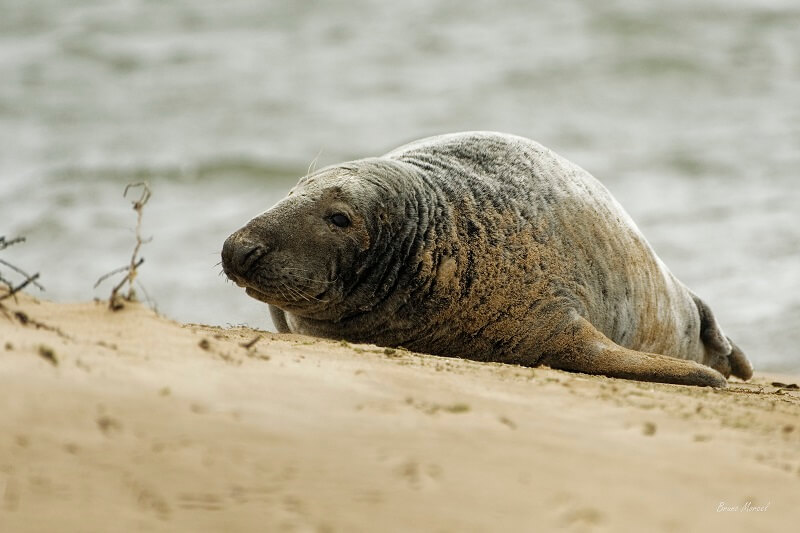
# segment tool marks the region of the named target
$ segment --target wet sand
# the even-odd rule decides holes
[[[54,304],[23,295],[0,314],[0,531],[188,531],[458,531],[759,531],[794,530],[800,517],[800,394],[797,376],[757,375],[750,383],[732,382],[726,390],[631,382],[537,368],[480,363],[252,330],[175,323],[136,303],[112,313],[103,303]]]

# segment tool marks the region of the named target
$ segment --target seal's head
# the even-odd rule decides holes
[[[366,310],[370,302],[353,295],[364,291],[356,290],[369,275],[370,268],[402,228],[391,221],[402,221],[405,208],[399,189],[404,187],[409,177],[408,170],[393,162],[375,159],[357,161],[323,169],[301,179],[287,197],[228,237],[223,246],[222,263],[225,274],[252,297],[303,317],[325,320],[336,320]]]

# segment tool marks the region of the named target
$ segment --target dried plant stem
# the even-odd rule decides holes
[[[28,285],[32,283],[40,288],[42,286],[35,282],[39,277],[39,273],[26,277],[26,279],[18,285],[14,286],[8,282],[4,279],[0,278],[0,282],[6,284],[9,288],[7,293],[0,295],[0,301],[4,300],[15,295],[23,289]]]
[[[133,203],[133,207],[137,214],[136,239],[136,243],[131,257],[128,279],[129,285],[127,299],[129,300],[133,299],[134,295],[133,283],[137,274],[137,267],[142,263],[136,259],[140,249],[144,241],[141,236],[141,228],[143,208],[151,196],[151,192],[147,182],[141,182],[133,184],[129,184],[124,191],[124,196],[126,196],[129,189],[133,187],[142,186],[142,194],[139,200]]]
[[[0,265],[7,267],[23,277],[23,281],[15,286],[11,281],[0,275],[0,282],[8,287],[7,292],[0,294],[0,301],[4,300],[13,296],[29,285],[32,284],[41,290],[45,289],[36,281],[39,277],[39,272],[31,275],[7,261],[0,259]],[[24,237],[18,237],[7,240],[5,236],[0,236],[0,250],[3,250],[15,244],[26,241]]]
[[[149,241],[142,238],[141,231],[143,208],[151,196],[151,191],[147,182],[138,182],[127,185],[122,196],[127,197],[128,191],[133,188],[142,187],[142,193],[139,199],[133,202],[133,208],[137,213],[137,223],[135,233],[136,241],[129,264],[114,270],[100,277],[95,284],[95,288],[103,281],[112,276],[121,272],[126,272],[125,276],[112,290],[109,299],[109,308],[113,310],[121,309],[124,306],[121,300],[134,301],[136,297],[133,285],[138,273],[137,268],[143,264],[145,258],[138,258],[141,245]],[[127,281],[128,289],[127,295],[123,297],[118,294]]]
[[[17,237],[7,241],[5,236],[0,236],[0,251],[13,245],[25,241],[25,237]]]

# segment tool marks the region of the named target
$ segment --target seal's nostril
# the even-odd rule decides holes
[[[264,253],[264,247],[258,244],[245,240],[237,239],[232,236],[225,240],[222,251],[222,258],[223,268],[227,271],[234,274],[242,274],[247,272],[253,265]]]
[[[248,271],[255,262],[261,257],[263,249],[260,245],[249,243],[243,243],[234,249],[233,261],[240,272],[244,273]]]

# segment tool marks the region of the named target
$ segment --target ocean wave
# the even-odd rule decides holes
[[[46,173],[50,182],[77,181],[92,182],[97,180],[125,183],[141,181],[166,181],[182,183],[201,183],[223,180],[238,182],[256,181],[261,182],[267,181],[281,184],[293,182],[306,173],[307,169],[299,165],[272,163],[252,158],[235,156],[222,156],[194,163],[180,165],[172,164],[152,165],[144,164],[124,166],[97,165],[64,166],[51,169]]]

